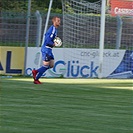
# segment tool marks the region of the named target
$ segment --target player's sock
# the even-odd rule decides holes
[[[32,69],[33,78],[35,81],[36,77],[36,76],[38,72],[38,71],[34,69],[33,71]]]
[[[38,72],[38,76],[37,74],[36,79],[37,81],[48,68],[49,70],[49,66],[43,66],[37,70]]]

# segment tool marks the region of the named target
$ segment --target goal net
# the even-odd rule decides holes
[[[93,78],[98,77],[99,73],[99,55],[101,51],[99,51],[100,33],[103,31],[100,31],[101,21],[101,9],[102,1],[92,3],[84,0],[62,0],[63,10],[63,39],[64,55],[64,59],[66,62],[66,77],[78,77]],[[122,7],[123,3],[118,0],[109,0],[105,8],[106,10],[105,22],[104,41],[103,59],[102,66],[102,77],[115,78],[132,78],[133,64],[133,10],[126,6]],[[129,1],[122,1],[129,6]],[[130,13],[126,13],[128,8]]]

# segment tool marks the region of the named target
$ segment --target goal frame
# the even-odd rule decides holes
[[[102,74],[103,60],[104,45],[105,30],[105,20],[106,6],[106,0],[102,0],[101,14],[101,18],[100,31],[100,36],[99,51],[99,69],[98,78],[102,78],[103,77]]]

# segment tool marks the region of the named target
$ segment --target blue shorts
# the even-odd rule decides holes
[[[42,52],[42,60],[47,62],[51,60],[54,60],[54,56],[52,52],[52,50],[46,49],[45,52]]]

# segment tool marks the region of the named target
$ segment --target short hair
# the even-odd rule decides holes
[[[54,16],[52,19],[52,22],[54,22],[56,18],[60,18],[58,16]]]

